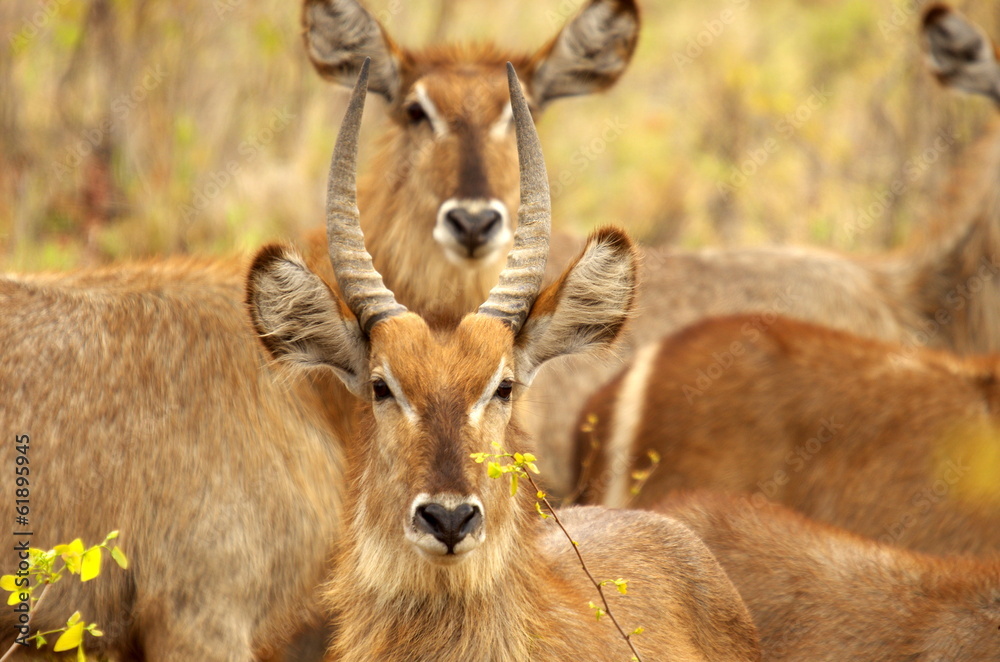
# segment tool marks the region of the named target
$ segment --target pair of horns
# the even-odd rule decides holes
[[[338,137],[332,160],[328,185],[327,226],[329,256],[344,299],[367,335],[378,322],[406,312],[406,308],[397,302],[393,294],[385,285],[364,245],[356,199],[357,143],[366,95],[370,60],[366,58],[354,87]],[[486,301],[479,308],[477,313],[501,318],[516,333],[524,322],[540,289],[547,259],[551,217],[549,189],[541,148],[530,113],[513,66],[508,62],[507,69],[511,103],[519,156],[521,201],[513,247],[497,283]]]

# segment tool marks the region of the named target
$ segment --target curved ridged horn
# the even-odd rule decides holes
[[[384,319],[406,312],[406,308],[396,301],[392,292],[385,286],[381,276],[375,269],[370,255],[365,248],[356,199],[356,179],[357,143],[366,95],[370,58],[366,58],[362,66],[339,132],[331,163],[327,195],[327,228],[329,256],[344,300],[357,318],[363,332],[367,335],[373,326]]]
[[[516,334],[525,320],[540,290],[548,254],[551,217],[551,208],[548,181],[542,152],[533,121],[513,66],[508,62],[507,69],[513,118],[516,132],[520,174],[520,191],[521,199],[513,247],[507,258],[506,265],[488,298],[478,309],[479,313],[502,318]]]

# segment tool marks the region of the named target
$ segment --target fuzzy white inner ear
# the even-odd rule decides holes
[[[502,358],[495,372],[494,372],[480,396],[470,409],[469,414],[469,422],[474,426],[478,425],[487,406],[489,404],[497,390],[503,378],[506,365],[506,359]]]

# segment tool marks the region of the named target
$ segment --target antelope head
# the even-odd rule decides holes
[[[521,203],[514,245],[497,285],[477,311],[448,326],[431,324],[396,302],[365,251],[355,197],[356,142],[369,69],[363,65],[333,156],[328,201],[329,254],[344,298],[340,300],[292,249],[274,245],[261,249],[249,273],[247,301],[252,322],[271,357],[284,364],[333,370],[363,405],[359,438],[350,441],[352,462],[347,497],[351,519],[346,543],[360,572],[353,580],[409,592],[435,590],[469,591],[496,581],[519,548],[516,530],[531,513],[530,503],[511,499],[507,484],[489,479],[483,465],[471,461],[472,452],[493,452],[492,441],[514,451],[525,444],[512,416],[514,405],[545,361],[561,355],[606,347],[616,339],[632,308],[636,276],[636,251],[623,231],[607,229],[594,233],[580,257],[556,283],[539,293],[548,247],[550,204],[544,164],[526,100],[512,66],[508,65],[509,87],[520,162]]]
[[[306,0],[303,14],[304,34],[308,55],[320,74],[339,83],[352,84],[365,57],[372,58],[369,88],[386,99],[392,126],[385,137],[384,150],[376,160],[374,186],[364,188],[380,200],[362,199],[362,208],[392,209],[394,213],[366,220],[372,223],[399,222],[394,228],[383,228],[387,243],[422,248],[424,256],[441,252],[456,267],[473,271],[494,266],[493,279],[511,245],[514,229],[510,209],[516,209],[518,188],[514,137],[503,64],[510,60],[525,77],[525,91],[535,113],[557,98],[590,93],[611,86],[624,71],[634,51],[638,30],[638,13],[634,0],[593,0],[549,44],[530,56],[506,53],[493,46],[433,47],[419,52],[405,49],[395,43],[381,24],[355,0]],[[382,261],[385,247],[372,245],[372,251]]]

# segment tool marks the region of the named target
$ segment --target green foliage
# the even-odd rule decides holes
[[[109,533],[101,543],[87,548],[79,537],[68,544],[60,544],[49,550],[30,548],[28,552],[28,570],[17,575],[3,575],[0,579],[0,589],[11,592],[6,604],[15,605],[28,600],[33,604],[32,610],[39,605],[49,586],[61,580],[65,573],[79,576],[82,583],[100,576],[103,551],[108,551],[115,563],[123,569],[128,568],[128,559],[119,546],[110,543],[118,538],[118,530]],[[67,621],[64,627],[36,633],[26,639],[35,641],[37,648],[45,646],[52,635],[59,634],[53,647],[54,653],[76,649],[78,662],[87,662],[84,647],[84,633],[98,638],[104,634],[95,623],[86,623],[78,610]],[[27,576],[29,584],[21,587],[19,581]]]

